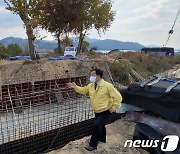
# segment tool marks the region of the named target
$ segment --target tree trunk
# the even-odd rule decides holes
[[[61,51],[61,45],[60,38],[60,34],[57,34],[58,46],[58,50],[60,54]]]
[[[28,37],[28,41],[29,53],[32,60],[36,60],[37,59],[36,54],[35,47],[34,46],[34,42],[35,38],[33,34],[33,31],[31,25],[26,25],[26,33]]]
[[[80,53],[82,48],[82,43],[84,39],[84,35],[85,36],[81,31],[79,38],[79,41],[78,46],[77,53]]]

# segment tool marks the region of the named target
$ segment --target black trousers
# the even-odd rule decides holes
[[[89,145],[92,147],[97,147],[99,141],[106,143],[106,128],[105,126],[111,114],[108,110],[100,113],[95,113],[95,119],[93,132],[91,137]]]

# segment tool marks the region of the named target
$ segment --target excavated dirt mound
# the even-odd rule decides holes
[[[34,61],[0,61],[1,79],[3,84],[7,84],[20,83],[29,81],[33,81],[46,80],[54,78],[56,73],[57,74],[65,78],[66,73],[65,73],[67,69],[69,73],[69,76],[79,76],[83,74],[89,75],[91,69],[94,68],[100,68],[105,71],[104,72],[104,78],[109,81],[109,76],[106,70],[107,68],[106,63],[102,61],[92,60],[85,61],[73,60],[72,60],[50,61],[45,59],[44,60]]]

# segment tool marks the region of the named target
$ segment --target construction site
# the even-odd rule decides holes
[[[1,72],[0,83],[1,90],[0,109],[0,153],[8,154],[12,154],[16,153],[20,154],[29,153],[35,154],[36,153],[47,153],[55,149],[62,147],[71,141],[82,138],[91,134],[93,126],[94,113],[90,106],[90,100],[89,96],[77,94],[74,90],[67,88],[66,83],[73,82],[80,86],[86,86],[89,82],[89,73],[94,68],[101,68],[104,72],[104,79],[114,84],[117,88],[122,90],[135,81],[142,81],[145,79],[133,70],[130,76],[131,81],[124,78],[120,78],[116,81],[113,80],[113,76],[107,62],[95,60],[85,61],[73,61],[69,60],[65,61],[52,61],[42,60],[40,61],[26,63],[23,61],[10,62],[2,61],[0,67]],[[110,117],[109,124],[118,119],[121,119],[122,115],[121,113],[116,113]]]
[[[50,1],[22,0],[5,0],[0,3],[0,19],[1,23],[0,30],[1,34],[0,41],[0,154],[85,154],[91,151],[95,154],[180,154],[180,52],[178,26],[178,17],[180,13],[179,1],[154,1],[133,2],[112,0],[92,1],[62,1],[58,0]],[[164,43],[165,31],[172,25]],[[175,38],[170,39],[176,30]],[[175,20],[171,19],[175,16]]]
[[[92,62],[75,62],[67,61],[65,62],[44,62],[33,64],[23,64],[22,62],[12,63],[1,65],[1,81],[0,120],[0,135],[1,133],[0,142],[0,153],[45,153],[55,148],[60,147],[72,140],[88,135],[92,129],[92,119],[94,118],[94,114],[90,106],[90,100],[88,96],[84,96],[77,94],[74,90],[66,88],[66,83],[73,82],[80,86],[84,86],[88,83],[90,70],[94,67],[101,67],[97,65],[103,65],[102,61],[95,66]],[[112,120],[118,117],[116,115]],[[69,67],[65,65],[72,65]]]

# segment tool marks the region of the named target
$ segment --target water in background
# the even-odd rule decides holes
[[[113,51],[116,52],[139,52],[136,50],[120,50],[118,51]],[[96,50],[96,52],[101,53],[108,53],[112,50]]]

